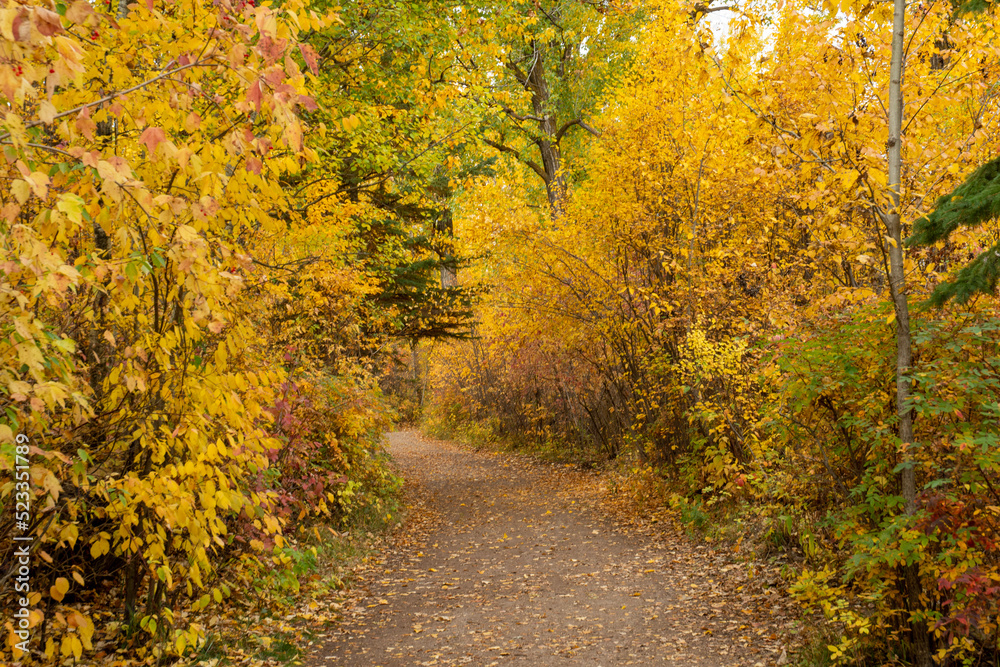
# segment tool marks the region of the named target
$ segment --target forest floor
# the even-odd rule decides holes
[[[787,661],[783,643],[795,624],[787,599],[756,564],[739,561],[731,549],[697,543],[671,524],[630,520],[609,498],[600,474],[562,465],[542,463],[525,456],[473,451],[452,443],[428,439],[414,430],[388,434],[391,453],[407,483],[408,518],[384,551],[369,560],[356,574],[355,586],[341,606],[341,620],[314,639],[312,653],[304,660],[308,666],[497,665],[507,664],[600,666],[677,664],[701,667],[777,665]]]

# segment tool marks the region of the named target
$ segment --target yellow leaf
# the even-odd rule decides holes
[[[97,171],[101,178],[114,182],[117,177],[117,172],[113,165],[106,161],[98,161]]]
[[[90,550],[91,556],[95,559],[109,552],[110,548],[110,545],[108,541],[104,539],[100,539],[93,543]]]
[[[55,106],[49,100],[43,100],[39,106],[38,116],[41,121],[46,124],[50,124],[57,113]]]
[[[856,182],[860,175],[857,170],[851,169],[851,170],[841,173],[839,179],[843,188],[848,189]]]
[[[62,601],[69,588],[69,583],[67,579],[61,577],[56,579],[56,581],[54,585],[50,587],[50,596],[57,601]]]
[[[29,179],[29,183],[35,195],[41,199],[43,199],[47,196],[50,180],[48,176],[41,172],[31,172]]]
[[[82,653],[83,647],[79,638],[75,634],[71,634],[64,637],[61,644],[61,654],[65,657],[70,657],[71,655],[78,660],[82,657]]]
[[[31,186],[25,181],[21,179],[15,179],[10,186],[10,190],[20,204],[27,202],[31,195]]]
[[[879,186],[883,188],[887,186],[887,175],[883,172],[873,168],[868,169],[868,177],[873,181]]]

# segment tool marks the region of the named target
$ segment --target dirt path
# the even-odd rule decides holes
[[[414,665],[590,665],[594,666],[679,664],[692,666],[765,665],[783,662],[766,608],[769,600],[740,593],[739,566],[728,564],[704,547],[695,547],[680,535],[647,536],[617,525],[595,506],[599,490],[597,476],[520,457],[471,452],[451,444],[425,439],[414,431],[389,434],[390,449],[403,474],[420,488],[416,502],[437,515],[418,542],[391,550],[370,570],[345,608],[340,626],[321,640],[307,664],[368,667]]]

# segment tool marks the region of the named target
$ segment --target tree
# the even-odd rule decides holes
[[[576,0],[570,2],[546,1],[479,4],[476,12],[483,27],[459,43],[466,47],[460,59],[472,82],[473,98],[484,114],[480,137],[486,145],[513,157],[543,181],[551,216],[560,217],[565,210],[568,184],[566,154],[570,136],[576,131],[599,137],[601,132],[590,123],[598,108],[601,92],[611,78],[626,66],[638,15],[613,2]],[[475,43],[477,37],[494,43]]]
[[[879,213],[888,233],[886,252],[889,258],[889,283],[895,314],[897,356],[896,365],[896,404],[899,423],[898,432],[903,455],[900,467],[900,485],[906,515],[912,520],[917,512],[917,495],[915,463],[908,450],[915,445],[913,435],[913,414],[910,398],[912,355],[911,332],[904,259],[901,217],[901,189],[903,106],[902,80],[904,75],[904,45],[906,13],[906,0],[894,0],[890,78],[888,101],[888,136],[887,149],[889,210]],[[911,637],[917,667],[931,667],[932,663],[927,627],[923,615],[922,588],[919,562],[914,561],[903,564],[910,617]]]
[[[976,227],[1000,215],[1000,158],[995,158],[973,171],[962,184],[950,193],[939,198],[933,212],[918,219],[914,224],[912,235],[906,241],[906,245],[913,247],[930,245],[947,238],[961,227]],[[951,299],[964,305],[976,294],[993,294],[1000,276],[1000,244],[996,244],[977,255],[971,262],[959,269],[953,278],[938,285],[930,297],[930,303],[941,308]]]
[[[901,252],[909,217],[954,184],[959,167],[992,155],[1000,125],[996,119],[994,29],[986,22],[953,19],[949,6],[928,4],[894,17],[891,5],[839,6],[824,14],[805,1],[770,13],[743,4],[721,44],[688,8],[646,3],[656,17],[637,42],[637,63],[608,94],[595,124],[604,134],[588,147],[558,225],[537,218],[522,182],[534,172],[510,168],[477,187],[457,209],[456,225],[479,259],[470,270],[491,284],[474,343],[443,346],[429,373],[442,418],[487,417],[496,431],[542,442],[561,442],[597,458],[627,450],[665,472],[661,483],[690,502],[749,507],[789,519],[770,523],[770,533],[801,544],[805,561],[795,593],[837,627],[829,657],[836,663],[865,651],[890,661],[985,655],[995,637],[996,573],[994,517],[974,513],[980,502],[994,507],[996,394],[993,299],[983,299],[962,316],[911,314],[909,302],[980,243],[981,235],[961,229],[945,248]],[[946,27],[951,47],[938,43]],[[740,500],[749,485],[754,499]]]
[[[467,335],[474,289],[460,288],[454,279],[437,284],[439,276],[454,276],[462,260],[453,254],[449,228],[452,189],[449,180],[466,178],[459,166],[468,150],[464,133],[469,123],[466,110],[456,103],[458,92],[450,77],[457,64],[456,29],[453,15],[462,4],[368,0],[342,9],[338,22],[307,36],[319,82],[318,109],[309,115],[311,121],[327,130],[318,142],[324,159],[290,179],[301,203],[296,213],[307,216],[338,200],[353,203],[351,247],[343,249],[374,284],[373,292],[363,301],[366,338],[386,336],[411,339]]]

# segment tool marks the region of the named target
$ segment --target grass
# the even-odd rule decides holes
[[[381,496],[354,507],[348,526],[317,523],[300,527],[294,534],[286,535],[285,544],[272,552],[282,563],[277,565],[267,558],[247,592],[251,599],[255,590],[258,598],[235,615],[231,615],[210,634],[187,665],[212,664],[218,667],[264,662],[268,664],[295,665],[302,664],[305,645],[317,637],[307,623],[332,623],[335,611],[324,620],[307,613],[304,617],[295,616],[295,610],[315,601],[325,608],[331,603],[343,603],[342,592],[351,587],[354,579],[354,566],[374,552],[377,540],[402,523],[400,488],[396,486]]]
[[[224,645],[224,641],[220,634],[212,633],[206,635],[205,640],[191,659],[189,664],[194,665],[215,660],[221,662],[225,661]]]
[[[261,651],[260,656],[266,659],[273,659],[285,664],[294,663],[298,664],[298,660],[302,655],[302,651],[292,642],[284,639],[280,639],[273,643],[270,648]]]
[[[704,532],[710,520],[709,515],[703,510],[701,501],[700,502],[684,503],[679,507],[679,517],[681,522],[689,526],[698,532]]]
[[[209,636],[189,664],[214,663],[218,667],[261,661],[283,665],[300,665],[304,657],[304,647],[318,636],[302,619],[294,615],[294,610],[305,602],[325,600],[324,607],[328,602],[343,603],[339,593],[349,588],[353,580],[353,566],[373,552],[375,539],[399,523],[398,515],[395,521],[376,521],[373,517],[352,527],[349,532],[339,532],[328,526],[315,525],[288,539],[285,546],[274,552],[284,559],[284,566],[262,572],[253,587],[267,593],[264,611],[252,622],[249,614],[227,632],[222,630]]]

